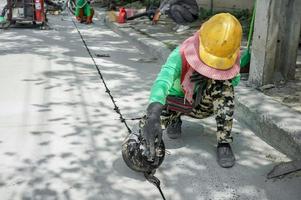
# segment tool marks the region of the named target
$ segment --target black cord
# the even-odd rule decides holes
[[[91,58],[98,73],[104,85],[106,90],[105,92],[108,93],[109,96],[114,106],[114,109],[117,114],[119,114],[119,118],[121,122],[125,125],[129,133],[131,133],[132,132],[123,116],[120,111],[119,107],[117,106],[116,102],[109,89],[98,66],[90,50],[87,45],[85,40],[84,39],[77,26],[73,19],[72,20],[72,21],[77,31],[80,36],[83,43],[87,51]],[[69,14],[70,16],[70,13]]]
[[[154,175],[155,171],[153,171],[149,173],[147,172],[144,173],[144,177],[147,178],[145,179],[154,185],[156,186],[160,193],[163,200],[167,200],[166,199],[161,189],[160,184],[160,180],[155,176]]]
[[[94,65],[97,70],[100,77],[105,87],[106,91],[108,94],[114,106],[114,109],[119,116],[120,120],[126,127],[129,133],[131,133],[132,132],[127,123],[125,118],[123,118],[122,114],[120,111],[119,107],[117,106],[113,96],[112,95],[108,87],[107,86],[102,74],[92,54],[85,41],[76,24],[72,18],[72,21],[77,31],[80,36],[83,43],[88,53],[93,61]],[[166,199],[161,189],[160,184],[160,180],[156,177],[153,175],[149,176],[151,175],[146,176],[145,174],[145,177],[146,179],[157,187],[161,195],[163,200],[167,200]],[[136,120],[141,118],[133,118],[129,120]]]
[[[166,199],[162,191],[160,186],[157,186],[158,189],[163,199],[163,200],[167,200]]]

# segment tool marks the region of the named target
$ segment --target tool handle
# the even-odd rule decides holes
[[[247,48],[249,51],[250,47],[250,43],[254,27],[254,24],[256,12],[256,0],[255,0],[254,5],[252,17],[250,27],[248,38],[247,44]]]

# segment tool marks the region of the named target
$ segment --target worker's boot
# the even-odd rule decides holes
[[[180,137],[181,135],[181,128],[182,122],[180,117],[177,118],[176,118],[167,126],[166,130],[167,136],[171,139],[176,139]]]
[[[217,150],[217,161],[220,166],[224,168],[228,168],[232,167],[235,163],[235,157],[231,148],[230,144],[228,143],[218,143]]]

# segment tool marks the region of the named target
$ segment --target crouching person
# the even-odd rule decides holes
[[[77,20],[81,23],[91,24],[92,23],[92,19],[94,14],[94,12],[93,8],[92,8],[89,0],[77,0],[76,2],[76,6],[75,15]]]
[[[157,15],[163,14],[167,14],[176,24],[176,27],[172,28],[177,32],[181,32],[186,30],[190,28],[189,24],[197,20],[198,18],[199,10],[198,5],[196,0],[165,0],[160,3],[159,12]],[[159,17],[157,16],[156,16],[155,16],[153,20],[155,24]]]
[[[221,13],[212,17],[206,22],[201,27],[193,36],[187,39],[177,48],[170,54],[166,62],[163,66],[152,87],[150,97],[150,103],[147,108],[147,116],[142,120],[143,128],[143,136],[147,143],[148,155],[149,160],[153,159],[155,149],[154,145],[156,139],[162,140],[162,126],[166,127],[166,132],[169,138],[179,138],[181,134],[181,116],[186,115],[191,117],[200,119],[215,115],[216,124],[217,128],[216,132],[217,140],[217,161],[220,166],[226,168],[232,167],[235,163],[235,157],[231,149],[230,144],[233,140],[231,133],[234,110],[234,90],[233,86],[237,81],[240,69],[239,62],[240,47],[242,34],[242,28],[240,23],[233,15],[226,13]]]

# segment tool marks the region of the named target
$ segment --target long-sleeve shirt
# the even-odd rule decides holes
[[[161,70],[156,79],[151,89],[149,100],[150,103],[154,102],[158,102],[164,105],[166,103],[166,99],[168,95],[170,95],[180,97],[184,97],[184,92],[181,86],[182,59],[181,57],[180,48],[178,47],[172,51],[164,65],[162,66]],[[237,79],[239,79],[239,75],[232,80],[232,86],[236,86],[238,83]]]
[[[158,102],[164,105],[166,101],[166,97],[169,95],[184,97],[184,93],[181,87],[181,80],[180,82],[182,67],[182,60],[179,48],[178,46],[169,56],[167,60],[163,66],[162,66],[161,70],[156,79],[152,87],[150,97],[149,99],[151,104],[153,102]]]

